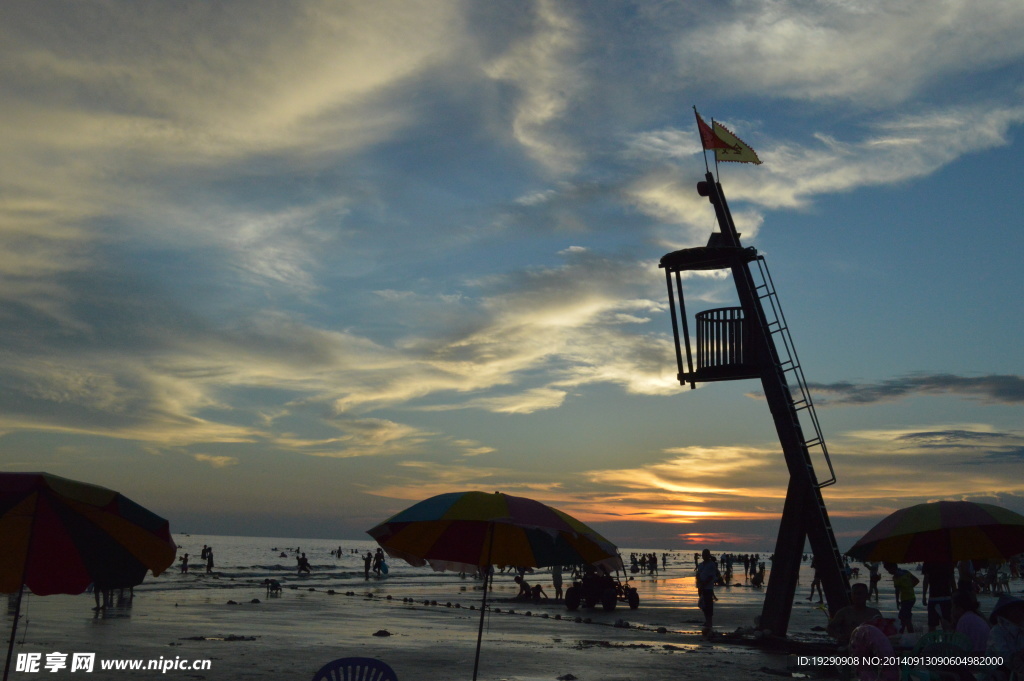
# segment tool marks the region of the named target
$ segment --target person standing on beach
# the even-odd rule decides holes
[[[885,569],[893,576],[893,584],[895,589],[898,608],[898,615],[901,625],[900,633],[914,633],[912,614],[913,607],[916,602],[916,595],[915,588],[920,580],[907,570],[901,569],[894,563],[887,562],[883,564]]]
[[[563,582],[562,568],[559,564],[551,567],[551,570],[553,586],[555,593],[555,600],[561,600],[563,596],[563,592],[562,588]]]
[[[212,547],[205,548],[206,554],[206,573],[211,574],[214,566],[214,557]]]
[[[874,595],[874,599],[877,603],[879,598],[878,583],[881,578],[879,571],[880,564],[876,561],[871,562],[866,562],[862,563],[869,569],[869,600],[872,593]]]
[[[704,627],[701,633],[709,639],[712,635],[715,594],[714,587],[720,577],[717,564],[709,549],[704,549],[701,555],[703,560],[697,568],[698,606],[702,611],[705,617]]]
[[[975,592],[975,569],[972,561],[968,559],[959,561],[957,565],[958,576],[957,591],[966,591]]]
[[[952,595],[955,587],[954,566],[952,562],[925,561],[921,568],[924,579],[922,587],[922,601],[927,611],[928,632],[937,630],[943,621],[952,621]]]
[[[821,583],[821,573],[817,561],[816,556],[812,556],[811,567],[813,571],[813,575],[810,594],[807,599],[808,601],[812,601],[816,588],[819,595],[819,603],[823,603],[823,593]]]
[[[181,574],[188,574],[188,566],[189,554],[185,553],[180,560],[181,560]]]
[[[364,577],[368,581],[373,559],[373,555],[369,550],[364,557]]]

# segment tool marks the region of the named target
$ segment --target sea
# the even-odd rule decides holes
[[[482,583],[473,576],[450,572],[435,572],[428,566],[415,567],[402,560],[387,557],[388,573],[378,576],[371,571],[369,580],[364,576],[364,555],[379,548],[375,541],[180,534],[173,536],[178,545],[178,559],[189,553],[189,573],[181,574],[179,561],[158,577],[148,576],[135,592],[176,590],[245,588],[251,591],[268,579],[277,580],[283,588],[316,591],[354,592],[401,599],[461,599],[468,603],[481,596]],[[638,590],[644,609],[697,607],[693,551],[619,548],[628,568],[630,553],[657,553],[660,568],[657,573],[618,574]],[[496,572],[488,599],[511,599],[518,591],[513,572]],[[741,563],[735,570],[730,590],[749,593],[748,598],[761,599],[764,591],[750,586],[744,578]],[[531,584],[541,584],[550,597],[554,597],[549,568],[538,568],[526,577]],[[200,556],[204,546],[212,547],[215,565],[209,575]],[[304,552],[312,570],[309,574],[298,574],[298,558]],[[567,572],[564,577],[564,588],[572,584]],[[766,562],[769,551],[761,551],[761,560]]]

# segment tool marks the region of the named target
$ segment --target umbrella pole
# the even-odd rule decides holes
[[[17,598],[8,648],[4,670],[3,681],[8,681],[9,672],[13,651],[21,608],[23,593],[23,584],[19,589]]]
[[[488,545],[486,564],[483,569],[484,573],[483,593],[478,633],[478,637],[475,656],[473,675],[473,681],[477,681],[480,653],[482,641],[482,635],[486,610],[487,595],[491,574],[491,559],[494,535],[494,526],[492,522],[490,529],[490,534]]]
[[[3,675],[3,681],[8,681],[8,679],[18,623],[20,616],[25,580],[27,573],[33,540],[34,532],[34,520],[30,526],[29,535],[26,548],[25,559],[17,597],[11,632]]]

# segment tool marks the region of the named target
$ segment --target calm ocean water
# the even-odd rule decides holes
[[[268,578],[278,580],[284,588],[366,592],[390,595],[394,598],[456,598],[480,593],[480,581],[449,572],[437,573],[426,567],[414,567],[401,560],[388,559],[389,572],[386,576],[364,579],[363,558],[368,551],[374,552],[378,546],[372,539],[367,541],[204,535],[174,535],[179,546],[178,557],[189,553],[189,574],[182,574],[177,563],[159,577],[150,576],[137,590],[160,590],[250,588]],[[655,575],[630,575],[632,584],[637,588],[645,608],[696,606],[697,595],[694,587],[693,552],[653,550],[659,557],[668,554],[667,566]],[[517,590],[511,573],[497,573],[494,582],[494,596],[499,599],[514,596]],[[731,589],[739,598],[762,599],[763,591],[751,589],[738,573],[737,585]],[[540,583],[550,595],[554,596],[549,569],[541,568],[528,578],[531,584]],[[215,568],[207,575],[205,564],[199,557],[204,545],[213,547]],[[312,568],[311,574],[297,574],[297,557],[304,552]],[[628,565],[630,554],[652,551],[624,548],[620,551]],[[566,574],[566,588],[572,583]],[[761,552],[762,561],[770,552]]]

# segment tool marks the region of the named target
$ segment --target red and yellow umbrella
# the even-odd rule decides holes
[[[177,547],[171,537],[168,522],[120,494],[105,488],[44,473],[0,473],[0,581],[0,592],[14,593],[24,585],[37,595],[82,593],[92,583],[108,588],[125,588],[140,584],[149,569],[157,576],[174,562]]]
[[[566,513],[535,500],[496,492],[492,494],[475,491],[442,494],[417,503],[367,531],[390,555],[418,566],[429,564],[436,570],[474,571],[488,565],[527,567],[591,564],[613,571],[623,567],[615,545],[591,528]]]
[[[489,566],[537,567],[590,564],[611,571],[624,568],[614,544],[581,522],[565,513],[532,499],[504,494],[470,491],[443,494],[421,501],[367,531],[391,556],[403,559],[415,566],[430,564],[434,570],[480,571],[485,575],[473,675],[473,681],[477,678],[490,571]]]
[[[98,589],[128,588],[140,584],[149,570],[158,575],[173,563],[177,547],[171,537],[168,522],[120,494],[105,488],[44,473],[0,473],[0,592],[18,594],[3,679],[7,680],[20,611],[22,586],[39,595],[83,593],[91,583]]]
[[[903,563],[923,561],[953,562],[970,559],[1004,560],[1024,551],[1024,516],[1004,508],[989,504],[961,501],[941,501],[916,505],[898,510],[882,520],[866,534],[846,553],[859,560]]]

